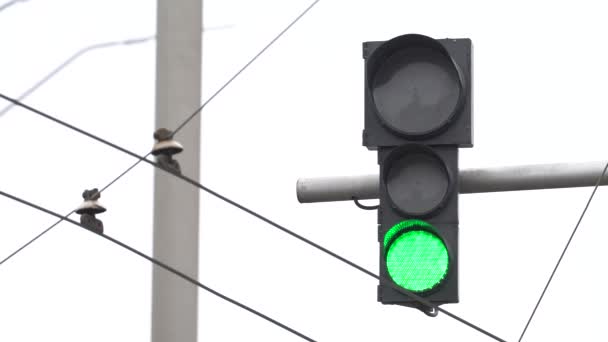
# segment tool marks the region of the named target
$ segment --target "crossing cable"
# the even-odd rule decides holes
[[[28,109],[48,119],[95,139],[95,137],[86,132],[25,105],[19,101],[27,96],[76,59],[85,53],[95,49],[104,48],[120,45],[126,45],[145,42],[155,38],[155,36],[147,36],[145,37],[102,43],[89,46],[80,50],[23,94],[16,99],[11,98],[0,93],[0,97],[11,103],[0,112],[0,117],[15,105]],[[191,120],[224,89],[259,57],[298,21],[315,5],[321,0],[316,0],[309,6],[284,29],[276,36],[246,64],[195,111],[175,130],[173,131],[173,135],[187,124]],[[100,191],[101,192],[114,183],[151,154],[151,151],[143,157],[140,157],[116,146],[106,141],[101,141],[107,144],[140,159]],[[49,231],[64,219],[61,219],[43,231],[24,245],[12,253],[0,262],[1,265]],[[67,218],[77,210],[75,209],[62,218]],[[224,27],[215,27],[209,29],[219,29]]]
[[[260,312],[225,295],[203,284],[197,280],[174,268],[154,258],[149,256],[138,250],[122,242],[107,235],[94,233],[86,227],[80,223],[71,219],[63,217],[59,214],[30,202],[0,190],[0,194],[6,197],[66,221],[80,227],[117,245],[145,259],[162,268],[201,288],[216,296],[221,298],[264,319],[298,336],[307,341],[316,342],[315,340],[280,322],[265,315]]]
[[[138,163],[143,161],[180,179],[222,200],[286,233],[323,252],[374,278],[378,280],[384,285],[391,287],[400,293],[414,299],[437,312],[441,312],[458,321],[498,341],[504,341],[504,340],[481,328],[431,303],[425,299],[413,293],[398,286],[385,277],[381,277],[353,262],[308,239],[252,210],[216,192],[196,181],[190,178],[177,173],[172,172],[164,168],[155,162],[147,159],[151,151],[145,156],[140,156],[135,153],[99,137],[58,119],[0,93],[0,97],[12,102],[26,109],[80,133],[138,159]]]
[[[13,257],[32,243],[42,236],[47,233],[56,226],[64,220],[68,219],[68,217],[72,215],[77,209],[76,207],[75,209],[65,215],[59,220],[54,223],[49,227],[37,235],[5,258],[0,262],[0,266]],[[142,160],[138,160],[137,162],[132,165],[109,183],[98,192],[101,193],[125,175],[132,169],[139,164]],[[150,154],[149,153],[146,157]]]
[[[588,208],[608,168],[608,163],[607,163],[598,179],[592,192],[572,232],[557,262],[542,292],[527,322],[522,332],[518,341],[521,342],[543,298],[563,258]]]

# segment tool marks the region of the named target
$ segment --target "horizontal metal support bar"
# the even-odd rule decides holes
[[[586,162],[584,163],[567,163],[515,166],[488,168],[467,169],[459,171],[459,193],[476,193],[529,190],[582,187],[595,185],[607,162]],[[303,203],[353,200],[353,198],[362,199],[371,199],[378,198],[379,180],[379,175],[363,175],[359,176],[325,177],[315,178],[302,178],[297,181],[296,187],[298,202]],[[608,185],[608,173],[603,178],[600,185]]]

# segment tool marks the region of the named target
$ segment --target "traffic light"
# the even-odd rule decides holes
[[[471,41],[467,39],[436,39],[416,34],[406,34],[387,41],[363,43],[363,56],[365,60],[365,108],[363,143],[368,149],[377,151],[380,170],[380,184],[378,216],[378,234],[380,246],[380,276],[436,305],[458,302],[458,147],[472,147],[472,90]],[[378,300],[382,303],[417,307],[425,311],[430,310],[414,299],[381,282],[378,288]]]

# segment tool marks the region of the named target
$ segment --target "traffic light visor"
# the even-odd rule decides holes
[[[413,292],[420,293],[435,289],[442,283],[448,274],[450,262],[448,250],[443,240],[433,231],[433,227],[424,221],[416,220],[406,220],[392,227],[385,236],[384,243],[387,270],[392,280],[398,285]]]
[[[375,51],[370,58],[367,80],[380,121],[391,130],[411,138],[430,136],[439,132],[448,125],[463,106],[465,93],[463,76],[458,66],[441,43],[429,37],[412,34],[398,37],[386,42]]]

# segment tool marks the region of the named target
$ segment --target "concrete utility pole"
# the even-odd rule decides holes
[[[201,104],[202,0],[157,0],[156,118],[155,129],[161,128],[174,129]],[[193,278],[198,278],[199,200],[199,190],[161,170],[155,170],[154,179],[154,228],[153,255],[160,260],[175,267]],[[160,268],[155,266],[153,270],[152,299],[152,327],[151,338],[152,342],[197,342],[198,305],[197,288]],[[184,151],[177,157],[183,174],[196,180],[199,180],[200,162],[200,116],[196,116],[175,138],[184,146]]]
[[[587,162],[585,163],[571,163],[532,165],[460,170],[459,175],[460,193],[475,193],[509,191],[562,188],[594,186],[607,162]],[[298,180],[296,186],[297,197],[300,203],[306,203],[336,201],[349,201],[354,197],[358,199],[371,199],[378,198],[379,186],[379,175],[364,175],[362,176],[326,177],[316,178],[303,178]],[[608,186],[608,175],[605,175],[600,184]]]

